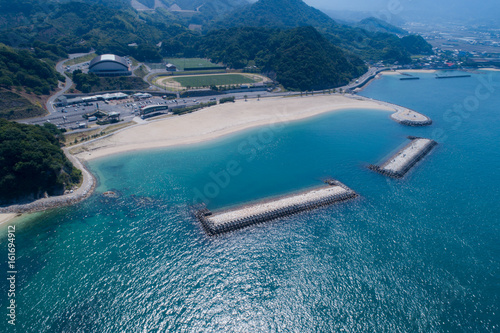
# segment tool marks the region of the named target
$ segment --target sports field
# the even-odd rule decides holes
[[[199,87],[215,85],[215,86],[226,85],[232,85],[254,83],[256,81],[246,76],[239,74],[223,74],[221,75],[207,75],[199,76],[177,77],[173,78],[173,80],[179,83],[184,87]]]
[[[173,91],[181,91],[192,88],[203,88],[213,86],[236,86],[244,84],[265,83],[272,81],[268,78],[259,74],[241,73],[243,74],[235,73],[233,74],[214,74],[179,76],[162,76],[155,79],[153,83],[160,88],[167,89]]]
[[[184,68],[200,68],[219,67],[220,65],[215,64],[211,62],[207,59],[197,58],[173,58],[169,59],[166,59],[166,62],[174,64],[179,70],[184,70]]]

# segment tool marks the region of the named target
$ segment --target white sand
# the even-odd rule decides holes
[[[13,219],[19,214],[15,213],[0,213],[0,225],[4,224]]]
[[[410,69],[406,70],[388,71],[384,71],[379,74],[386,75],[402,75],[402,73],[414,73],[416,74],[421,73],[425,73],[432,74],[437,72],[436,70],[432,70],[416,69]]]
[[[490,71],[500,71],[500,69],[496,68],[479,68],[479,70]]]
[[[220,214],[216,214],[206,218],[215,224],[213,225],[221,225],[239,219],[248,217],[289,207],[298,204],[305,204],[314,202],[341,194],[347,194],[349,191],[339,185],[330,187],[318,189],[273,201],[265,203],[260,203],[229,211]]]
[[[395,172],[399,172],[411,161],[424,149],[432,142],[430,139],[414,139],[410,145],[400,152],[391,160],[382,167],[383,170],[391,171]]]
[[[212,139],[249,128],[280,123],[284,123],[317,115],[328,112],[350,109],[375,109],[395,112],[394,108],[376,101],[368,100],[358,100],[339,95],[317,95],[308,97],[290,97],[264,98],[260,100],[253,99],[246,102],[239,99],[236,103],[227,103],[208,108],[189,114],[136,125],[117,132],[108,137],[82,144],[85,151],[75,155],[82,159],[88,160],[125,152],[195,143]]]

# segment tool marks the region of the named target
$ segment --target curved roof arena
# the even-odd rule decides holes
[[[129,67],[126,59],[122,57],[116,55],[110,54],[103,54],[105,55],[98,56],[93,59],[92,60],[89,65],[89,72],[97,72],[95,73],[102,72],[125,72],[129,71]]]

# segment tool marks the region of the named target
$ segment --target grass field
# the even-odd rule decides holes
[[[224,85],[233,85],[253,83],[257,82],[246,76],[239,74],[224,74],[220,75],[211,75],[199,76],[177,77],[171,79],[179,83],[184,87],[199,87],[215,85],[217,86]]]
[[[196,58],[173,58],[169,59],[166,59],[166,62],[174,64],[179,70],[184,70],[184,68],[209,67],[217,67],[221,65],[219,65],[211,63],[208,59]]]

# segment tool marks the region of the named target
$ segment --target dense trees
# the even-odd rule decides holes
[[[394,26],[389,23],[377,18],[373,17],[369,17],[362,20],[356,24],[356,28],[357,27],[364,29],[371,32],[381,32],[385,33],[396,34],[402,36],[408,35],[408,32],[401,28]]]
[[[433,53],[432,46],[424,40],[421,36],[417,35],[408,35],[410,36],[403,37],[401,40],[402,45],[407,49],[410,53],[418,55],[428,55]]]
[[[62,136],[61,132],[52,124],[47,124],[43,126],[20,124],[0,119],[0,189],[0,203],[5,204],[19,200],[40,198],[46,193],[53,195],[62,193],[65,188],[80,182],[81,172],[70,163],[59,146],[59,140]]]
[[[8,88],[13,87],[23,87],[29,92],[33,91],[37,94],[49,94],[51,90],[57,87],[59,75],[51,65],[35,58],[31,52],[23,50],[16,50],[0,43],[0,87]]]
[[[215,61],[227,64],[234,69],[243,68],[253,63],[265,72],[275,72],[277,80],[287,88],[298,90],[305,90],[329,88],[338,86],[348,82],[352,78],[361,74],[366,69],[360,59],[351,55],[347,56],[344,52],[329,42],[312,27],[298,27],[300,28],[282,30],[276,29],[252,28],[236,28],[219,30],[210,33],[200,40],[197,46],[201,53]]]
[[[26,11],[16,13],[20,15],[24,13],[21,22],[31,22],[17,27],[6,27],[0,33],[0,42],[13,46],[32,47],[36,41],[58,45],[66,53],[88,52],[93,47],[97,53],[114,53],[120,55],[131,55],[140,60],[159,60],[156,44],[160,41],[171,36],[171,30],[169,26],[177,22],[170,19],[144,14],[137,14],[130,10],[124,5],[119,9],[97,4],[98,1],[87,1],[92,3],[72,2],[59,4],[51,2],[49,8],[41,7],[38,12]],[[7,18],[5,13],[0,13],[0,24],[3,19],[14,23],[20,19]],[[134,42],[140,47],[128,47]],[[46,14],[42,19],[42,13]],[[187,28],[180,28],[187,31]]]

